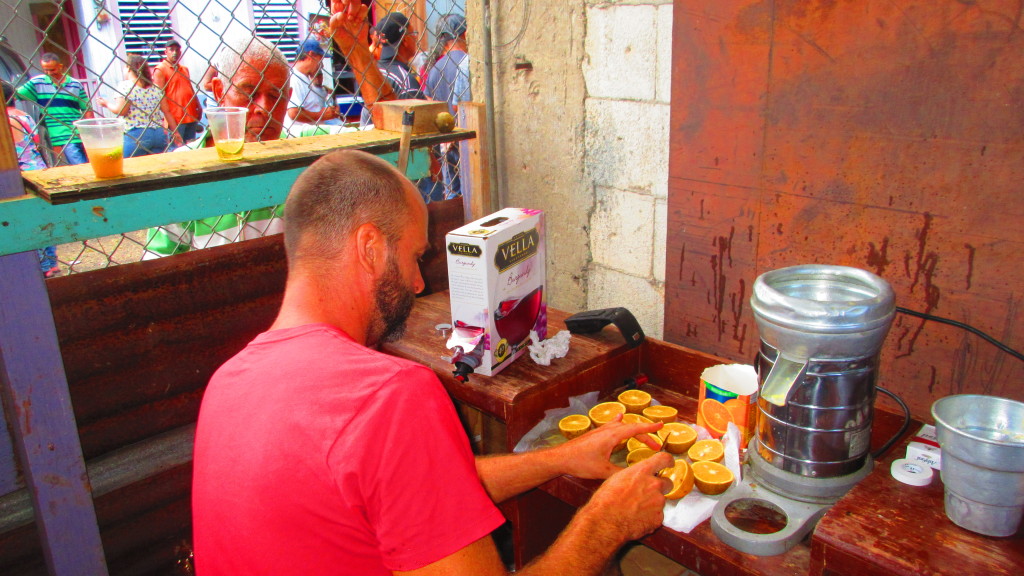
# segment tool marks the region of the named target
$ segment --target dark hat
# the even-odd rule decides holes
[[[308,53],[312,53],[322,57],[326,55],[324,50],[318,41],[314,38],[310,37],[305,40],[301,45],[299,51],[299,55],[304,55]]]
[[[445,38],[452,39],[458,38],[466,33],[467,27],[466,19],[461,14],[449,14],[439,18],[435,26],[435,36],[439,39]]]
[[[388,14],[377,22],[374,28],[386,41],[389,45],[397,45],[407,33],[409,23],[408,18],[403,14],[398,12],[394,12]]]

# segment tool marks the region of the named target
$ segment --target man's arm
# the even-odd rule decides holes
[[[16,89],[15,94],[17,98],[24,101],[38,103],[37,94],[34,87],[30,81],[27,81]]]
[[[164,69],[160,66],[155,66],[153,70],[152,78],[155,85],[162,89],[166,89],[168,78],[164,73]]]
[[[358,83],[364,106],[370,109],[376,102],[396,99],[394,91],[379,70],[366,42],[366,18],[368,7],[363,5],[359,0],[331,0],[332,16],[330,20],[330,29],[335,42],[346,59]]]
[[[286,114],[292,121],[309,124],[315,124],[334,119],[339,117],[337,106],[326,106],[319,112],[310,111],[303,106],[312,90],[310,84],[300,76],[298,72],[293,72],[290,82],[291,93]]]
[[[572,574],[576,576],[597,576],[615,553],[625,542],[640,538],[657,528],[663,520],[665,481],[654,474],[672,463],[672,456],[666,453],[660,453],[612,476],[595,493],[591,499],[575,516],[555,542],[542,556],[515,574],[522,576],[547,576],[559,574]],[[492,538],[485,537],[446,557],[420,569],[396,574],[415,576],[504,576],[508,573],[501,564]]]
[[[300,106],[296,107],[288,108],[287,113],[292,120],[303,123],[314,124],[338,118],[339,116],[338,111],[336,107],[326,107],[320,112],[312,112]]]
[[[647,435],[661,428],[662,423],[644,424],[623,424],[620,417],[614,421],[554,448],[530,451],[525,453],[481,457],[476,460],[478,474],[492,500],[499,503],[536,487],[556,477],[566,474],[588,479],[606,479],[622,469],[610,462],[611,454],[622,441],[634,436],[645,442],[652,442]],[[661,447],[652,444],[651,448],[657,450]]]

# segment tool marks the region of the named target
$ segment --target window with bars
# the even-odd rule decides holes
[[[255,32],[258,35],[276,44],[289,60],[294,60],[301,40],[299,36],[299,26],[295,10],[295,2],[288,0],[253,0],[252,4]]]
[[[136,54],[145,57],[152,65],[157,63],[162,59],[165,44],[173,38],[170,16],[170,2],[166,0],[118,0],[118,9],[122,26],[125,49],[127,54]]]

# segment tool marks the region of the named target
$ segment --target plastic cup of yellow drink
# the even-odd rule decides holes
[[[242,159],[245,140],[247,109],[242,107],[210,107],[205,110],[218,156],[221,160],[234,161]]]
[[[74,124],[81,138],[92,168],[97,178],[115,178],[123,175],[123,153],[125,122],[120,118],[93,118],[75,121]]]

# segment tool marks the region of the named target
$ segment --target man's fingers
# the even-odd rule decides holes
[[[648,474],[653,475],[662,469],[667,468],[673,465],[674,459],[670,453],[660,452],[632,466],[631,468],[639,468],[637,474]]]
[[[662,448],[661,444],[656,440],[652,438],[650,434],[641,434],[635,437],[636,439],[644,444],[653,450],[658,451]]]
[[[674,483],[667,478],[663,477],[659,477],[658,480],[662,483],[661,490],[661,494],[665,495],[671,492],[674,487]]]
[[[611,428],[617,435],[617,441],[622,441],[632,437],[639,437],[646,434],[653,433],[660,429],[664,425],[660,421],[653,423],[621,424],[616,425]],[[657,450],[660,447],[652,447]]]

